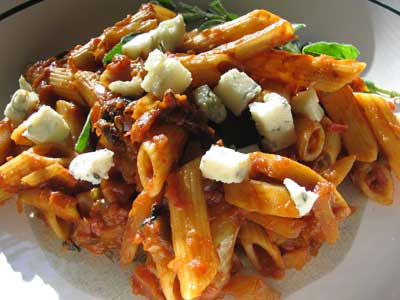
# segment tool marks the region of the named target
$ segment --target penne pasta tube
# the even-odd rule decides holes
[[[13,193],[5,191],[3,188],[0,188],[0,206],[5,203],[5,202],[11,198],[17,194],[15,193]]]
[[[62,100],[58,100],[56,103],[56,111],[61,115],[68,125],[70,129],[71,135],[74,143],[76,143],[79,137],[86,119],[86,116],[83,110],[78,106],[72,103]]]
[[[344,157],[343,158],[337,161],[330,167],[322,172],[321,175],[327,180],[337,186],[342,183],[342,182],[350,172],[356,160],[356,156],[352,155]]]
[[[308,190],[313,190],[319,182],[326,182],[326,180],[320,175],[308,167],[290,159],[277,155],[261,153],[262,152],[258,152],[250,154],[251,163],[250,178],[253,178],[258,175],[266,176],[282,181],[286,178],[290,178],[299,184],[303,186]],[[335,196],[335,210],[336,214],[339,219],[344,219],[351,214],[351,210],[347,203],[336,189],[332,189]]]
[[[235,300],[277,300],[281,299],[281,294],[265,283],[262,277],[258,275],[245,275],[238,273],[233,276],[229,282],[224,288],[224,293]]]
[[[256,212],[263,215],[271,215],[290,218],[298,218],[300,217],[299,213],[286,188],[286,187],[280,184],[275,184],[254,180],[250,180],[235,184],[224,184],[225,200],[231,204],[251,212]]]
[[[43,218],[44,220],[60,240],[65,241],[69,240],[71,229],[69,225],[61,220],[59,220],[55,214],[53,212],[49,211],[42,211]]]
[[[150,197],[147,193],[143,192],[138,195],[132,204],[132,207],[129,213],[124,233],[122,238],[122,242],[120,252],[120,265],[126,266],[133,262],[138,248],[138,244],[134,242],[138,230],[142,225],[146,219],[150,217],[152,208],[160,199],[160,195],[157,197]]]
[[[306,87],[313,86],[317,91],[331,92],[335,92],[350,82],[354,79],[359,77],[360,74],[365,68],[367,64],[351,60],[336,60],[330,57],[324,55],[316,57],[309,55],[299,54],[276,50],[271,50],[250,58],[242,62],[245,70],[252,78],[258,82],[262,82],[270,80],[282,81],[286,83],[295,84],[301,87]]]
[[[253,10],[253,11],[232,21],[221,24],[202,31],[196,29],[186,34],[184,43],[182,47],[183,52],[192,51],[198,53],[205,52],[226,43],[238,40],[244,36],[257,32],[274,23],[280,20],[281,18],[265,10]]]
[[[390,170],[388,169],[386,165],[379,162],[369,163],[363,163],[357,162],[354,167],[352,178],[353,182],[358,186],[365,196],[374,201],[380,204],[385,205],[392,205],[394,198],[394,185]]]
[[[144,141],[140,147],[137,159],[137,168],[140,181],[146,193],[151,197],[153,197],[160,193],[169,174],[172,168],[180,156],[186,141],[186,134],[184,130],[176,126],[163,124],[152,130],[151,135],[153,135],[149,140]]]
[[[302,248],[296,249],[292,251],[288,252],[286,252],[283,256],[283,258],[286,268],[290,269],[294,268],[298,271],[302,270],[307,263],[310,262],[311,258],[310,248],[308,247],[304,247]]]
[[[23,122],[15,129],[13,131],[11,135],[11,140],[13,140],[14,141],[16,145],[27,146],[32,146],[36,144],[30,140],[23,135],[25,132],[27,128],[25,122]]]
[[[87,106],[86,102],[82,97],[77,87],[72,70],[65,68],[55,67],[50,70],[49,82],[52,87],[55,94],[62,98],[73,102],[79,105]]]
[[[134,267],[132,274],[131,282],[133,293],[137,295],[141,295],[145,297],[144,299],[161,300],[165,300],[163,293],[161,289],[159,280],[148,265],[139,264]]]
[[[239,240],[241,245],[245,251],[247,256],[256,269],[263,272],[263,275],[266,270],[268,275],[275,275],[276,269],[281,270],[285,270],[285,265],[281,254],[279,249],[276,245],[272,243],[265,230],[259,225],[249,222],[242,225],[239,234]],[[264,265],[259,253],[256,252],[255,246],[261,247],[272,259],[272,264]]]
[[[328,118],[324,117],[321,122],[325,132],[325,141],[322,152],[322,156],[328,160],[327,163],[330,165],[335,163],[337,158],[341,151],[342,147],[341,139],[340,134],[331,130],[330,127],[332,127],[333,122]]]
[[[12,125],[10,120],[4,120],[0,121],[0,163],[4,163],[9,154],[12,144],[11,136],[12,132]],[[0,202],[1,204],[1,199]]]
[[[253,212],[245,215],[246,219],[260,225],[265,229],[276,233],[279,235],[289,239],[294,239],[298,237],[303,229],[305,228],[307,224],[304,220],[300,219],[287,218],[270,215],[265,215]]]
[[[173,247],[175,255],[175,259],[169,263],[169,267],[177,273],[179,278],[181,294],[184,299],[193,299],[200,296],[217,274],[219,262],[218,255],[213,244],[210,228],[206,202],[204,196],[201,174],[199,168],[200,160],[194,160],[181,168],[178,172],[174,173],[169,177],[167,186],[166,195],[169,205]]]
[[[246,35],[239,39],[226,44],[224,44],[208,52],[213,53],[221,53],[230,55],[239,60],[245,60],[255,56],[258,54],[284,44],[294,39],[295,38],[293,26],[286,20],[281,19],[256,32]]]
[[[91,107],[98,101],[105,101],[110,97],[110,93],[106,89],[99,81],[98,75],[96,73],[88,71],[79,71],[74,74],[74,77],[78,91],[82,96],[88,106]]]
[[[362,111],[369,123],[381,148],[387,159],[391,169],[400,180],[400,157],[398,151],[400,144],[400,123],[391,109],[387,101],[378,95],[371,94],[355,93],[355,98],[360,106]]]
[[[332,121],[347,126],[347,130],[343,134],[343,143],[349,155],[356,155],[358,161],[371,162],[377,160],[378,151],[378,147],[376,139],[363,113],[354,96],[350,87],[346,86],[334,93],[320,95],[320,100],[326,112]]]
[[[297,116],[294,120],[297,139],[296,140],[296,145],[298,156],[300,160],[308,162],[316,160],[322,152],[325,142],[325,133],[322,126],[319,122],[313,121],[305,117]]]

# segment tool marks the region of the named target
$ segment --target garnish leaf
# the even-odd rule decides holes
[[[360,52],[355,46],[348,44],[343,44],[331,42],[318,42],[306,46],[301,50],[305,54],[309,54],[315,56],[323,55],[327,55],[337,59],[356,59],[360,56]]]
[[[87,117],[87,119],[84,125],[77,142],[75,146],[75,151],[79,153],[81,153],[85,151],[88,147],[90,143],[91,123],[91,111],[90,111]]]
[[[400,92],[399,92],[392,90],[388,90],[384,88],[377,86],[374,82],[367,80],[364,81],[368,89],[368,92],[371,93],[382,94],[380,95],[386,96],[392,98],[396,98],[400,97]]]
[[[127,43],[131,40],[136,36],[139,34],[137,33],[131,33],[121,38],[120,42],[117,44],[104,56],[103,61],[103,62],[105,65],[110,63],[114,57],[114,56],[118,54],[122,54],[122,46]]]
[[[282,46],[278,47],[278,49],[294,53],[301,53],[301,44],[299,40],[293,40],[295,41],[291,41]],[[293,27],[295,32],[296,32],[307,27],[306,24],[300,23],[292,23],[292,27]]]

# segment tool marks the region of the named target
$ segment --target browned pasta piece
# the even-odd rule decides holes
[[[380,204],[385,205],[390,205],[393,203],[394,195],[394,185],[390,170],[389,170],[385,164],[379,162],[369,163],[359,163],[359,162],[355,164],[354,170],[352,176],[353,181],[361,190],[365,196],[374,201]]]
[[[270,177],[282,181],[286,178],[290,178],[299,184],[303,186],[308,190],[313,190],[319,182],[326,182],[326,180],[320,175],[308,167],[290,159],[282,156],[258,152],[250,154],[251,163],[250,178],[253,178],[261,175]],[[336,189],[332,189],[335,196],[335,208],[336,216],[341,220],[347,217],[352,213],[347,203]]]
[[[11,138],[12,130],[12,126],[11,121],[7,120],[4,120],[0,121],[0,163],[4,163],[9,154],[11,148],[12,142]]]
[[[31,187],[38,187],[43,185],[47,183],[51,183],[52,182],[64,185],[68,188],[72,188],[76,185],[78,181],[72,176],[68,169],[65,168],[59,164],[56,163],[49,166],[31,173],[21,179],[22,183]]]
[[[160,196],[156,197],[150,197],[147,193],[143,192],[136,197],[136,198],[132,204],[132,207],[129,213],[128,219],[122,239],[122,243],[120,251],[120,261],[121,265],[128,265],[133,262],[139,245],[135,241],[135,237],[138,230],[142,225],[146,219],[150,217],[153,205],[154,205],[160,200]]]
[[[398,149],[400,149],[400,123],[391,109],[388,102],[378,95],[371,94],[355,93],[355,97],[368,121],[382,150],[386,157],[391,168],[398,178],[400,179],[400,157]]]
[[[273,80],[277,80],[293,84],[304,87],[308,87],[312,85],[316,90],[330,92],[336,91],[352,81],[355,77],[356,79],[366,66],[366,64],[357,61],[349,60],[336,60],[330,57],[322,55],[323,56],[315,57],[308,55],[298,54],[277,50],[271,50],[243,61],[244,69],[248,74],[258,82]]]
[[[333,93],[320,95],[320,100],[328,115],[334,122],[348,126],[347,130],[343,134],[343,142],[345,147],[350,155],[356,155],[358,161],[371,162],[377,160],[378,150],[378,145],[373,133],[354,96],[351,87],[347,86]]]
[[[286,188],[282,184],[278,184],[252,180],[251,180],[235,184],[224,184],[225,200],[229,203],[236,206],[251,212],[256,212],[265,215],[272,215],[290,218],[298,218],[300,217],[299,213]]]
[[[297,116],[294,121],[295,123],[296,137],[297,135],[296,144],[298,156],[300,160],[308,162],[316,160],[322,152],[325,142],[325,133],[320,123],[301,116]]]
[[[253,11],[232,21],[224,23],[202,31],[196,29],[186,34],[184,43],[182,49],[184,51],[193,51],[197,53],[205,52],[226,43],[228,43],[239,39],[246,35],[248,35],[263,29],[268,26],[280,20],[281,18],[265,10],[253,10]]]
[[[250,213],[245,215],[246,219],[247,219],[262,226],[265,229],[276,233],[286,238],[291,239],[297,238],[301,232],[307,225],[305,221],[301,219],[297,219],[280,217],[271,215],[264,215],[257,213]]]
[[[224,288],[224,293],[229,296],[236,300],[277,300],[281,299],[280,293],[275,290],[264,282],[266,281],[260,276],[258,275],[245,275],[238,273],[233,276],[229,282]]]
[[[291,269],[293,268],[299,271],[303,269],[303,268],[311,259],[311,255],[309,247],[304,247],[302,248],[296,249],[292,251],[286,252],[283,256],[283,258],[286,268]]]
[[[76,143],[82,130],[86,117],[84,111],[78,106],[72,103],[62,100],[56,101],[56,111],[61,115],[68,125],[70,129],[72,138],[75,144]]]
[[[11,135],[11,139],[15,142],[16,145],[28,146],[32,146],[36,144],[30,140],[23,135],[27,129],[26,126],[25,122],[23,122],[15,129],[13,131]]]
[[[160,125],[152,131],[151,135],[153,135],[151,138],[143,142],[139,150],[137,161],[137,166],[141,184],[146,192],[151,197],[153,197],[160,193],[169,174],[174,164],[178,161],[186,140],[186,134],[184,130],[176,126],[164,124],[166,125]]]
[[[172,239],[175,256],[174,260],[170,262],[169,267],[177,273],[179,278],[181,294],[184,299],[192,299],[200,296],[217,274],[219,262],[218,255],[215,249],[212,239],[206,202],[204,195],[201,174],[199,168],[199,160],[195,160],[183,166],[178,172],[174,173],[169,177],[167,186],[166,195],[169,204]]]
[[[57,67],[53,67],[55,68],[51,68],[50,73],[49,82],[52,87],[55,94],[62,98],[73,102],[83,106],[87,105],[80,93],[75,82],[74,77],[72,70],[65,68]]]
[[[222,288],[226,285],[230,278],[233,261],[234,250],[241,223],[241,219],[238,213],[238,210],[232,206],[222,203],[210,209],[210,219],[211,233],[213,238],[213,242],[219,258],[218,272],[214,279],[204,292],[200,298],[202,300],[213,299],[221,293]]]
[[[322,172],[321,174],[324,178],[337,186],[338,185],[343,181],[350,172],[356,160],[356,156],[352,155],[341,158],[342,159],[338,160],[331,166],[327,169],[323,171]]]
[[[275,276],[278,271],[282,271],[286,268],[280,251],[276,245],[272,243],[266,231],[259,225],[249,222],[241,226],[239,234],[239,240],[241,245],[245,251],[247,256],[256,269],[262,272],[263,274]],[[266,256],[265,254],[269,255],[272,260],[270,261],[268,265],[265,265],[265,261],[262,256]],[[255,250],[257,250],[256,246],[257,246],[264,250],[264,252],[261,254]]]

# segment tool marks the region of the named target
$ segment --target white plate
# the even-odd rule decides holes
[[[286,299],[295,300],[351,300],[356,299],[371,300],[382,299],[400,300],[400,286],[398,282],[400,259],[400,214],[399,195],[397,191],[395,204],[391,207],[381,207],[369,202],[366,206],[360,203],[360,209],[351,222],[344,225],[344,240],[353,240],[348,245],[338,244],[323,250],[313,264],[323,270],[322,274],[305,271],[311,279],[302,288],[298,289],[298,273],[284,280],[293,288]],[[106,259],[90,257],[105,266],[102,272],[90,273],[90,264],[82,265],[83,270],[88,270],[83,278],[75,274],[65,274],[71,266],[78,263],[80,257],[75,254],[62,255],[49,249],[53,246],[52,242],[40,240],[40,248],[35,237],[44,230],[40,225],[35,225],[34,235],[26,218],[17,214],[13,202],[0,209],[0,265],[1,299],[46,299],[77,300],[130,299],[128,283],[118,292],[119,285],[110,282],[119,281],[124,275],[117,265]],[[345,1],[307,0],[275,0],[265,1],[261,0],[233,1],[226,0],[227,7],[240,13],[256,8],[266,8],[294,22],[306,23],[309,27],[300,34],[306,41],[329,40],[352,43],[358,46],[362,53],[361,59],[370,64],[366,76],[387,87],[400,89],[400,60],[397,55],[400,44],[400,16],[375,4],[362,0]],[[16,87],[19,75],[27,64],[58,53],[94,36],[103,29],[136,9],[135,1],[80,0],[52,1],[47,0],[36,4],[0,21],[0,35],[3,39],[0,54],[0,93],[3,107]],[[0,13],[22,2],[1,0]],[[345,192],[351,203],[358,195],[352,190]],[[389,5],[400,8],[400,0],[386,0]],[[200,4],[208,1],[195,1]]]

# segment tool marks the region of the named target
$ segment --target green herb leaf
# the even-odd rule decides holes
[[[170,0],[155,0],[150,2],[152,2],[152,3],[162,6],[171,10],[175,10],[176,8],[176,3],[175,5],[174,1]]]
[[[370,93],[374,93],[379,94],[392,98],[400,97],[400,92],[395,91],[391,90],[388,90],[378,86],[373,82],[368,80],[366,80],[364,81],[368,89],[369,94]]]
[[[215,19],[211,19],[201,24],[198,28],[201,32],[202,31],[209,28],[213,27],[220,24],[224,23],[225,21],[224,19],[216,18]]]
[[[91,123],[91,111],[90,111],[87,117],[87,119],[84,125],[80,135],[77,142],[75,146],[75,151],[79,153],[81,153],[85,151],[89,145],[90,143]]]
[[[301,53],[301,45],[299,40],[295,40],[287,43],[285,45],[278,47],[278,49],[286,51],[293,53]],[[299,30],[306,28],[306,25],[301,23],[292,23],[292,26],[296,32]]]
[[[117,44],[104,56],[103,61],[103,62],[105,65],[110,63],[114,57],[115,55],[124,53],[123,52],[122,50],[122,46],[130,41],[136,36],[139,34],[137,33],[131,33],[121,38],[120,42]]]
[[[302,50],[304,54],[309,54],[315,56],[323,55],[327,55],[337,59],[356,59],[360,56],[360,52],[355,46],[348,44],[342,44],[330,42],[318,42],[305,46]]]

